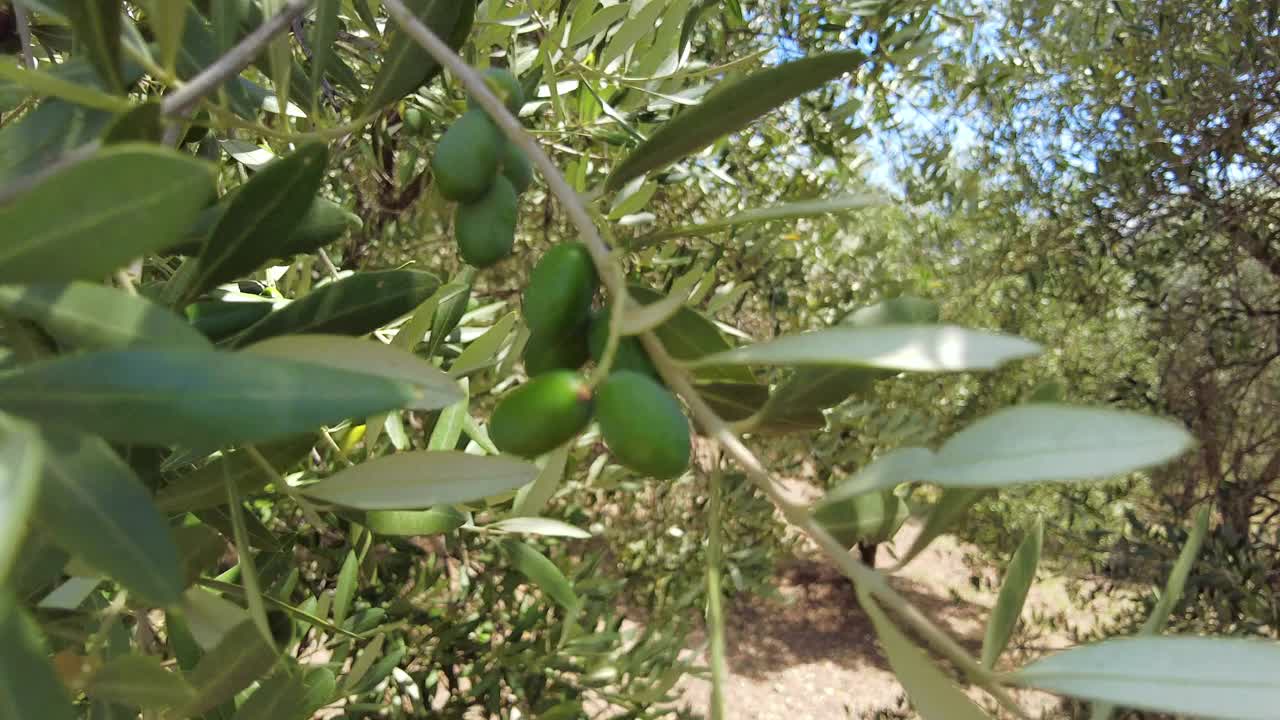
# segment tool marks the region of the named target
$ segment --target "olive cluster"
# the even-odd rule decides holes
[[[490,267],[510,254],[514,244],[518,198],[532,183],[532,170],[528,160],[521,151],[507,140],[488,115],[472,99],[467,110],[442,136],[432,160],[432,167],[437,186],[443,196],[458,203],[454,220],[454,231],[460,255],[468,263],[479,268]],[[514,115],[524,103],[523,91],[517,79],[507,70],[491,69],[485,73],[486,82]]]
[[[490,421],[489,432],[494,444],[502,451],[533,458],[561,446],[580,433],[595,416],[608,449],[622,465],[648,476],[668,479],[686,470],[690,455],[689,426],[677,400],[657,379],[656,371],[636,337],[622,337],[606,379],[593,389],[578,371],[591,355],[600,363],[608,334],[608,309],[592,313],[592,306],[599,282],[587,249],[576,243],[562,243],[546,253],[534,269],[523,297],[523,311],[531,334],[523,357],[530,381],[501,400]]]

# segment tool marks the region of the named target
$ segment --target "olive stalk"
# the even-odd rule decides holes
[[[849,579],[889,602],[901,619],[974,682],[985,688],[1000,704],[1020,718],[1029,717],[999,684],[997,677],[969,655],[959,643],[920,612],[908,600],[891,587],[880,572],[863,564],[812,518],[805,504],[789,497],[763,464],[721,417],[702,400],[683,366],[667,353],[661,340],[650,330],[638,335],[653,363],[668,386],[684,398],[703,433],[718,444],[769,497],[787,521],[807,534]],[[414,15],[401,0],[384,0],[383,6],[404,31],[459,80],[477,104],[484,109],[507,138],[519,147],[543,176],[550,192],[558,199],[596,265],[600,277],[615,305],[622,305],[629,297],[622,274],[612,271],[613,257],[578,193],[569,184],[551,159],[486,84],[483,78]],[[611,316],[610,336],[617,336],[620,312]]]

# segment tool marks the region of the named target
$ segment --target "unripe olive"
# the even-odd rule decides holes
[[[420,108],[414,107],[407,107],[403,115],[404,126],[415,132],[420,132],[424,129],[426,122],[424,113]]]
[[[596,417],[606,444],[616,459],[625,466],[640,473],[660,479],[678,476],[688,467],[691,448],[689,425],[675,397],[650,377],[631,371],[613,372],[599,387],[596,396]]]
[[[524,364],[527,374],[532,377],[556,370],[574,370],[580,368],[588,359],[587,336],[587,328],[584,324],[567,333],[558,335],[531,334],[524,351]]]
[[[590,421],[592,406],[590,388],[576,372],[561,370],[541,375],[503,398],[492,415],[488,429],[491,440],[501,451],[529,458],[537,457],[562,445],[581,432]]]
[[[501,159],[501,174],[510,181],[518,194],[523,194],[533,182],[533,169],[525,154],[513,143],[509,142],[505,144]]]
[[[523,89],[517,78],[509,70],[497,68],[490,68],[483,73],[486,84],[504,103],[508,110],[514,115],[518,114],[524,103],[524,94]],[[468,108],[480,108],[473,98],[468,99]]]
[[[458,204],[455,212],[454,231],[460,255],[468,263],[478,268],[488,267],[508,256],[513,249],[517,214],[517,197],[510,183],[504,178],[499,177],[494,181],[489,191],[474,202]]]
[[[442,195],[448,199],[460,202],[475,202],[490,189],[497,174],[499,160],[505,140],[491,120],[482,110],[471,110],[460,117],[445,133],[438,144],[431,162],[436,182]]]
[[[545,253],[532,272],[524,296],[523,308],[527,324],[534,333],[549,336],[561,335],[578,326],[588,319],[592,300],[598,284],[596,272],[590,256],[585,247],[577,243],[561,243]]]
[[[660,379],[657,371],[639,339],[633,336],[624,336],[619,338],[619,343],[614,356],[611,371],[620,371],[625,370],[641,373],[656,380]],[[591,317],[588,339],[588,348],[593,361],[600,362],[603,356],[604,348],[608,338],[610,309],[607,307]]]

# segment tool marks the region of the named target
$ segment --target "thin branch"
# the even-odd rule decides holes
[[[265,21],[246,36],[236,45],[180,88],[165,98],[161,108],[164,115],[180,115],[194,106],[199,100],[215,91],[220,85],[246,68],[279,33],[288,29],[294,18],[300,17],[310,6],[312,0],[290,0],[279,13]]]
[[[29,17],[25,6],[19,2],[13,2],[12,6],[21,44],[23,64],[26,69],[36,69],[37,65],[32,48],[32,44]]]
[[[980,684],[998,701],[1021,719],[1028,716],[998,683],[990,672],[973,659],[963,647],[928,619],[887,583],[885,577],[853,556],[811,517],[805,504],[789,498],[752,451],[704,401],[693,386],[682,365],[672,358],[652,331],[638,336],[665,382],[687,401],[694,418],[706,436],[715,441],[773,501],[789,522],[807,534],[850,579],[891,603],[902,621],[911,627],[974,681]],[[614,256],[597,229],[581,198],[565,179],[555,164],[486,84],[481,75],[465,63],[452,49],[411,13],[401,0],[383,0],[383,5],[402,30],[429,53],[459,81],[508,139],[523,151],[543,176],[551,194],[556,196],[598,269],[600,278],[615,303],[629,297],[622,276],[611,271]]]

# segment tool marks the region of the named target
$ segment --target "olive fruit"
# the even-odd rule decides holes
[[[688,467],[691,448],[689,426],[675,397],[650,377],[631,371],[619,371],[610,374],[596,392],[596,417],[606,444],[617,460],[630,469],[660,479],[675,477]]]
[[[507,109],[514,115],[518,114],[524,103],[524,94],[523,89],[517,78],[509,70],[497,68],[490,68],[483,73],[486,85],[503,101]],[[473,98],[469,98],[468,104],[469,108],[480,108]]]
[[[596,272],[590,256],[585,247],[577,243],[562,243],[545,253],[533,270],[524,294],[523,309],[527,324],[534,333],[549,336],[561,335],[587,320],[598,283]]]
[[[532,377],[556,370],[571,370],[580,368],[588,359],[587,336],[587,328],[585,324],[567,333],[560,335],[532,334],[524,349],[524,364],[527,374]]]
[[[507,142],[505,146],[501,157],[501,172],[512,184],[518,194],[523,194],[533,182],[533,171],[530,162],[521,150],[513,143]]]
[[[641,373],[657,380],[660,376],[639,339],[633,336],[624,336],[619,338],[619,343],[614,356],[611,371],[626,370]],[[597,362],[601,361],[609,330],[609,310],[607,307],[591,317],[588,338],[588,346],[591,357]]]
[[[436,182],[442,195],[448,199],[460,202],[469,202],[478,200],[490,189],[497,174],[499,159],[505,140],[488,116],[481,110],[471,110],[462,115],[442,136],[431,162]]]
[[[494,181],[488,192],[476,201],[458,205],[455,212],[454,231],[460,255],[468,263],[478,268],[483,268],[493,265],[510,254],[514,245],[514,239],[517,216],[517,197],[510,183],[504,178],[499,177]]]
[[[512,392],[501,401],[493,412],[488,429],[491,440],[501,451],[529,458],[537,457],[564,444],[583,430],[591,419],[591,399],[590,388],[576,372],[561,370],[541,375]]]

